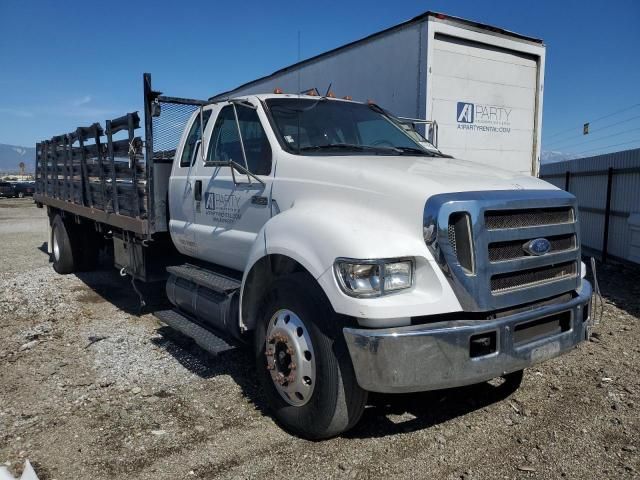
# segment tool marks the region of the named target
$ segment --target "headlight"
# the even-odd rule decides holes
[[[413,261],[409,259],[362,260],[350,259],[337,259],[334,266],[334,271],[340,286],[346,294],[356,297],[376,297],[411,287],[413,280]]]

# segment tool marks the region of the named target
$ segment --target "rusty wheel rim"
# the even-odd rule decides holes
[[[270,319],[267,330],[265,344],[266,365],[276,390],[287,403],[294,406],[303,406],[310,400],[315,386],[316,374],[315,356],[310,335],[307,328],[298,315],[290,310],[283,309],[277,311]]]

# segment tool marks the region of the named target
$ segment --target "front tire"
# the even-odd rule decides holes
[[[298,436],[312,440],[326,439],[338,435],[351,428],[358,422],[364,410],[367,394],[357,383],[341,328],[341,322],[316,282],[307,273],[296,273],[276,280],[263,302],[255,334],[255,349],[257,372],[263,390],[276,419],[285,429]]]

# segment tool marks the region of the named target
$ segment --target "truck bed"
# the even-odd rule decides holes
[[[36,193],[33,199],[40,205],[45,205],[149,238],[156,233],[167,231],[166,213],[166,192],[171,166],[184,126],[193,112],[207,102],[198,100],[163,96],[151,89],[151,76],[144,73],[144,126],[137,111],[114,119],[78,128],[74,131],[53,137],[36,144]]]
[[[89,127],[79,128],[74,132],[64,135],[59,135],[36,145],[36,202],[48,205],[141,234],[148,234],[149,198],[148,172],[142,150],[143,140],[134,134],[141,121],[135,111],[113,121],[108,121],[106,131],[97,122]],[[117,140],[113,138],[121,131],[127,132],[129,137]]]

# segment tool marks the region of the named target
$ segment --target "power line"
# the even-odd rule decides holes
[[[563,149],[572,148],[577,146],[581,146],[584,144],[600,141],[613,137],[640,130],[640,126],[635,128],[629,129],[624,131],[612,134],[599,138],[595,138],[589,139],[585,141],[559,147]]]
[[[606,146],[607,147],[599,147],[592,149],[576,153],[576,155],[582,155],[582,154],[600,150],[607,150],[605,149],[616,147],[633,143],[640,142],[640,139],[636,139],[634,140],[620,143]]]
[[[576,138],[585,137],[584,133],[576,136],[570,137],[554,142],[549,145],[545,145],[545,147],[550,148],[567,148],[561,145],[563,142],[570,141]],[[640,117],[640,115],[636,115],[638,116],[631,117],[621,121],[611,124],[605,126],[595,130],[594,134],[610,128],[614,126],[620,125],[636,119]]]
[[[640,103],[637,103],[630,106],[620,110],[611,113],[590,121],[589,123],[594,123],[601,120],[618,114],[632,109],[640,105]],[[572,131],[580,128],[580,126],[576,126],[550,135],[546,137],[547,139],[555,137],[564,133]]]

